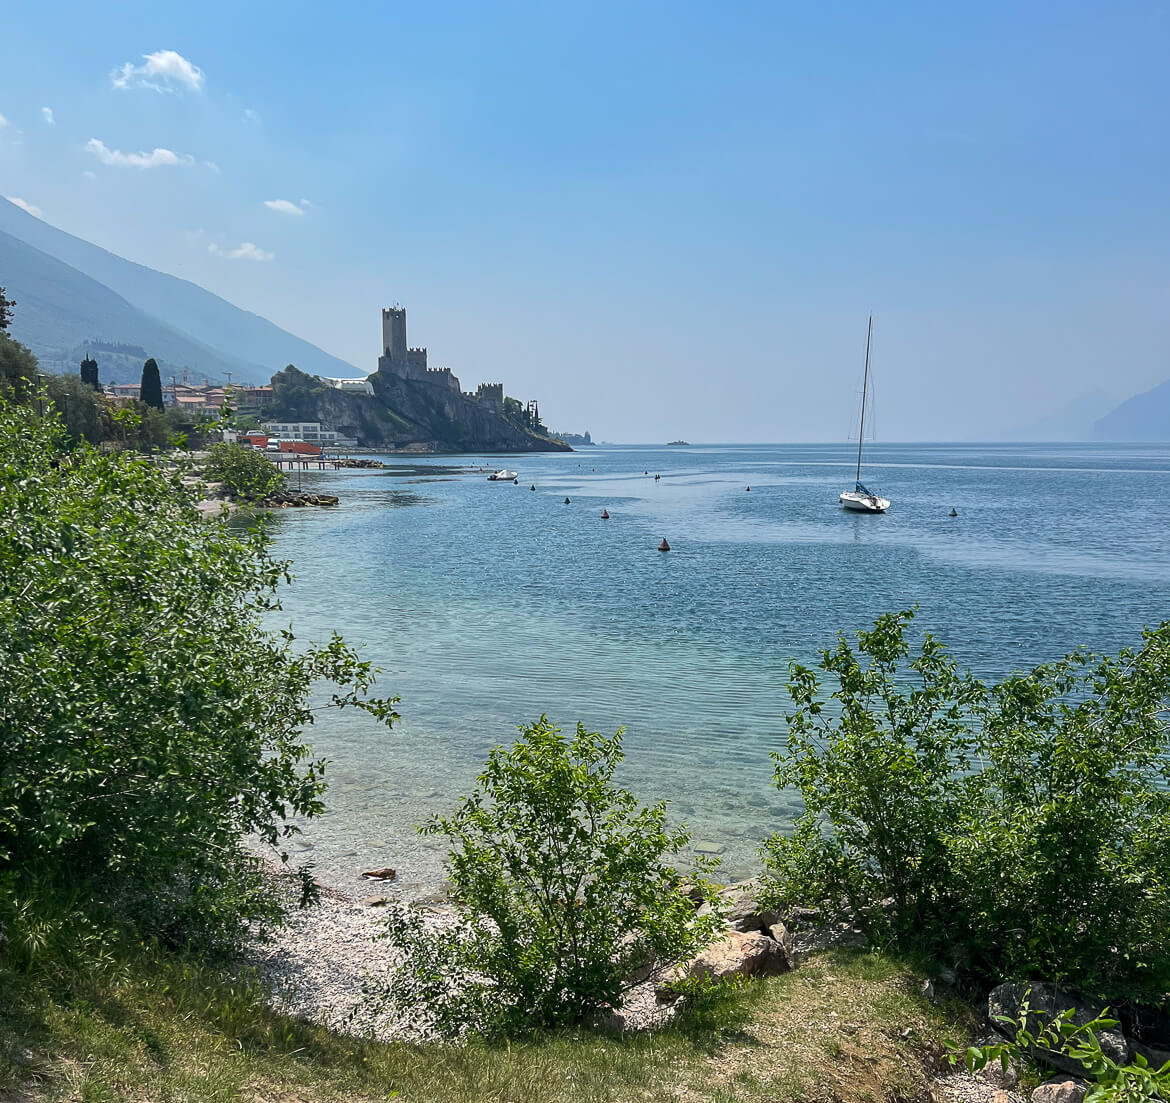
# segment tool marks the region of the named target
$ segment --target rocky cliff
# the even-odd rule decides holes
[[[363,447],[401,449],[423,452],[501,452],[572,451],[568,445],[506,418],[502,411],[450,388],[375,371],[369,378],[374,394],[341,392],[290,366],[273,377],[275,403],[268,417],[319,422],[344,435],[356,438]]]

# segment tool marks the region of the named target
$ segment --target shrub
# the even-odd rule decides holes
[[[202,518],[176,474],[168,475],[146,462],[83,445],[70,452],[60,421],[0,401],[0,734],[0,922],[13,898],[52,891],[53,885],[85,886],[88,898],[116,905],[144,931],[175,940],[231,941],[248,915],[272,913],[244,838],[259,838],[277,850],[295,829],[288,819],[320,813],[324,764],[312,756],[302,733],[315,717],[308,696],[318,682],[334,685],[326,705],[363,708],[390,721],[392,703],[367,697],[374,673],[339,638],[296,652],[292,634],[273,635],[262,627],[287,568],[268,557],[262,531],[236,535]]]
[[[285,476],[275,464],[257,450],[229,442],[218,442],[211,447],[206,470],[209,477],[224,483],[232,497],[246,501],[260,501],[283,489],[286,484]]]
[[[1163,713],[1170,695],[1170,623],[1143,634],[1142,646],[1109,659],[1078,652],[990,687],[964,673],[929,634],[907,670],[905,629],[914,614],[910,611],[881,617],[871,632],[860,632],[856,651],[845,638],[822,655],[821,670],[836,680],[829,707],[814,670],[794,664],[789,689],[795,705],[785,754],[777,755],[776,784],[800,789],[807,809],[792,836],[775,836],[764,845],[772,902],[832,901],[861,921],[872,937],[918,948],[984,975],[1040,976],[1118,995],[1158,995],[1170,987],[1170,946],[1161,935],[1170,921],[1170,739]]]
[[[432,819],[421,831],[451,838],[447,870],[461,922],[456,933],[429,931],[415,911],[396,907],[388,916],[388,938],[406,950],[403,967],[378,1000],[397,1009],[422,1007],[439,1033],[509,1034],[529,1027],[573,1024],[602,1009],[619,1006],[632,977],[657,962],[674,960],[699,948],[713,936],[720,920],[714,915],[696,920],[694,904],[682,888],[680,874],[666,862],[689,842],[686,830],[666,828],[664,802],[640,808],[631,794],[611,783],[622,757],[620,732],[608,738],[579,726],[570,738],[542,716],[511,747],[492,750],[474,794],[463,799],[451,816]],[[707,899],[714,900],[714,887],[702,877],[696,879]]]
[[[1078,1062],[1093,1083],[1083,1103],[1140,1103],[1152,1099],[1166,1099],[1170,1094],[1170,1059],[1157,1067],[1151,1066],[1143,1054],[1135,1053],[1131,1061],[1121,1065],[1102,1051],[1099,1035],[1120,1025],[1118,1020],[1107,1017],[1108,1008],[1091,1021],[1078,1025],[1075,1021],[1076,1009],[1067,1009],[1047,1023],[1033,1024],[1034,1015],[1025,997],[1017,1018],[996,1016],[1010,1032],[1012,1040],[961,1049],[950,1044],[949,1062],[953,1066],[963,1063],[969,1072],[979,1072],[998,1061],[1006,1072],[1010,1061],[1060,1053]]]

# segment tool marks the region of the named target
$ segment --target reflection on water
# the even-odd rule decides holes
[[[646,799],[668,798],[701,840],[722,847],[728,877],[750,869],[759,837],[788,820],[797,802],[770,787],[771,753],[784,742],[788,662],[808,662],[842,630],[853,632],[883,612],[919,603],[919,625],[941,637],[976,674],[993,679],[1082,645],[1114,651],[1170,611],[1170,552],[1158,501],[1170,467],[1170,448],[1147,446],[924,446],[875,446],[868,455],[866,484],[894,500],[884,517],[844,513],[835,502],[853,476],[848,447],[599,448],[572,454],[510,458],[521,485],[487,482],[487,456],[398,463],[387,469],[305,473],[305,482],[342,500],[335,510],[281,511],[274,519],[277,556],[293,559],[296,578],[281,615],[301,637],[323,638],[334,626],[385,671],[380,689],[401,694],[402,724],[387,734],[359,714],[326,715],[313,732],[315,746],[332,761],[329,815],[308,829],[309,851],[325,875],[345,884],[369,864],[397,866],[404,884],[431,887],[439,879],[440,843],[413,835],[412,826],[466,792],[489,748],[544,712],[562,724],[626,730],[624,781]],[[657,553],[663,535],[674,550]]]

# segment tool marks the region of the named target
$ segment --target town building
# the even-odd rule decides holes
[[[261,425],[270,440],[289,441],[298,441],[316,445],[323,448],[336,449],[352,448],[357,446],[357,440],[347,437],[331,429],[325,428],[318,422],[265,422]]]
[[[356,393],[373,394],[373,387],[368,377],[356,378],[337,378],[325,377],[323,381],[335,389],[348,393]]]

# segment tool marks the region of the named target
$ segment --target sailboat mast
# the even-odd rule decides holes
[[[870,358],[870,350],[872,334],[872,314],[870,314],[868,323],[862,398],[857,460],[856,482],[860,483],[860,472],[862,449],[862,444],[864,437],[865,410],[868,384],[868,373]]]

